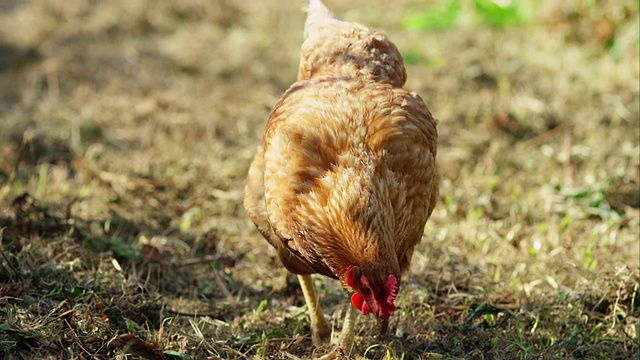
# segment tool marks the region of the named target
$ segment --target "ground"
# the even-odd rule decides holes
[[[302,1],[4,0],[0,2],[0,235],[0,357],[8,359],[107,358],[190,359],[305,359],[324,354],[327,348],[313,349],[304,301],[297,286],[243,212],[242,201],[245,176],[271,107],[295,78],[304,17]],[[434,359],[627,359],[640,356],[639,235],[639,46],[637,1],[579,1],[535,3],[534,15],[519,25],[476,22],[466,0],[461,20],[433,30],[420,15],[436,1],[325,1],[338,15],[385,30],[406,57],[409,88],[421,94],[439,121],[441,196],[402,287],[388,337],[379,340],[372,317],[359,317],[353,358]],[[337,330],[347,296],[334,280],[317,278],[323,309]]]

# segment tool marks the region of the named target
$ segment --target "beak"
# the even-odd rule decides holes
[[[388,318],[386,319],[378,318],[378,322],[380,326],[380,335],[381,337],[385,335],[387,333],[389,324],[389,320]]]

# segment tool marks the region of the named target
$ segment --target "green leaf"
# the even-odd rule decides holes
[[[602,328],[603,324],[604,323],[598,323],[590,332],[587,337],[587,339],[591,339],[594,338],[595,334]]]
[[[123,314],[121,309],[120,309],[116,306],[112,306],[114,307],[108,307],[104,309],[104,314],[108,317],[109,321],[112,325],[119,326],[121,326],[125,328],[128,328],[126,319],[125,318]]]
[[[141,327],[136,323],[133,321],[126,319],[125,322],[125,328],[126,328],[128,332],[133,333],[138,329]]]
[[[191,227],[194,221],[198,219],[200,215],[199,209],[195,208],[190,208],[183,214],[181,218],[180,229],[183,232],[187,232]]]
[[[131,244],[123,241],[117,240],[112,240],[107,242],[108,248],[117,256],[123,258],[127,260],[132,260],[138,257],[139,253],[137,249]]]
[[[498,0],[476,0],[474,2],[476,13],[481,23],[495,27],[500,27],[508,25],[515,25],[524,23],[531,18],[531,14],[526,7],[528,1]]]
[[[6,323],[2,323],[0,326],[0,333],[5,333],[11,340],[18,341],[28,339],[41,338],[42,334],[34,332],[15,329],[10,325]]]
[[[83,294],[86,288],[77,286],[72,286],[71,288],[67,288],[64,284],[60,284],[46,296],[48,298],[60,300],[74,299],[78,297]]]
[[[259,314],[266,308],[268,301],[267,299],[263,299],[258,306],[254,311],[254,313]]]
[[[446,0],[443,4],[436,8],[430,8],[423,10],[417,14],[403,19],[402,24],[403,28],[407,30],[440,30],[453,27],[456,23],[461,13],[460,0]]]
[[[572,332],[566,340],[565,343],[567,347],[573,347],[577,344],[579,335],[582,333],[580,324],[575,323],[577,324],[574,324]]]
[[[515,318],[515,314],[511,311],[507,309],[494,306],[488,303],[483,303],[478,306],[465,317],[464,322],[465,325],[472,328],[475,328],[481,325],[485,325],[489,327],[496,327],[500,325],[510,318]],[[504,316],[497,321],[494,321],[494,317],[500,314]],[[472,323],[477,319],[483,319],[483,321],[479,324]],[[491,322],[487,322],[487,315],[492,315]]]
[[[561,223],[561,231],[564,232],[568,227],[572,219],[570,215],[565,215],[562,220]]]
[[[418,64],[424,62],[424,57],[418,51],[414,50],[410,50],[404,54],[403,55],[403,60],[408,64]]]

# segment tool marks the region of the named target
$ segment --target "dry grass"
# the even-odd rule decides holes
[[[0,229],[0,356],[8,359],[105,358],[308,358],[323,352],[312,349],[304,302],[295,283],[290,283],[276,256],[245,217],[241,206],[244,177],[271,106],[295,77],[303,21],[302,2],[207,0],[172,1],[0,0]],[[412,1],[388,2],[326,0],[344,18],[384,28],[408,57],[409,87],[421,93],[440,122],[441,199],[405,283],[388,342],[377,342],[372,319],[360,319],[355,357],[411,359],[430,358],[499,359],[530,358],[625,359],[639,356],[640,323],[639,268],[639,110],[638,2],[629,1],[542,3],[532,24],[502,29],[462,26],[436,32],[403,31],[400,20],[424,6]],[[323,306],[337,327],[345,296],[336,283],[319,278]]]

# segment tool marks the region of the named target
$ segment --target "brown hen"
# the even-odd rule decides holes
[[[395,302],[403,272],[408,269],[414,248],[421,240],[425,224],[435,205],[438,192],[438,179],[436,167],[437,138],[436,123],[422,99],[416,94],[402,89],[407,77],[402,58],[396,47],[383,33],[361,25],[336,19],[320,0],[311,0],[305,28],[298,79],[282,96],[273,109],[264,132],[263,143],[252,162],[245,191],[245,207],[249,216],[269,243],[277,249],[281,261],[288,270],[298,275],[310,313],[313,343],[317,344],[330,336],[330,329],[322,315],[310,276],[316,273],[338,280],[353,293],[340,340],[341,345],[349,346],[353,340],[354,306],[364,314],[372,313],[378,320],[384,333],[395,308]]]

